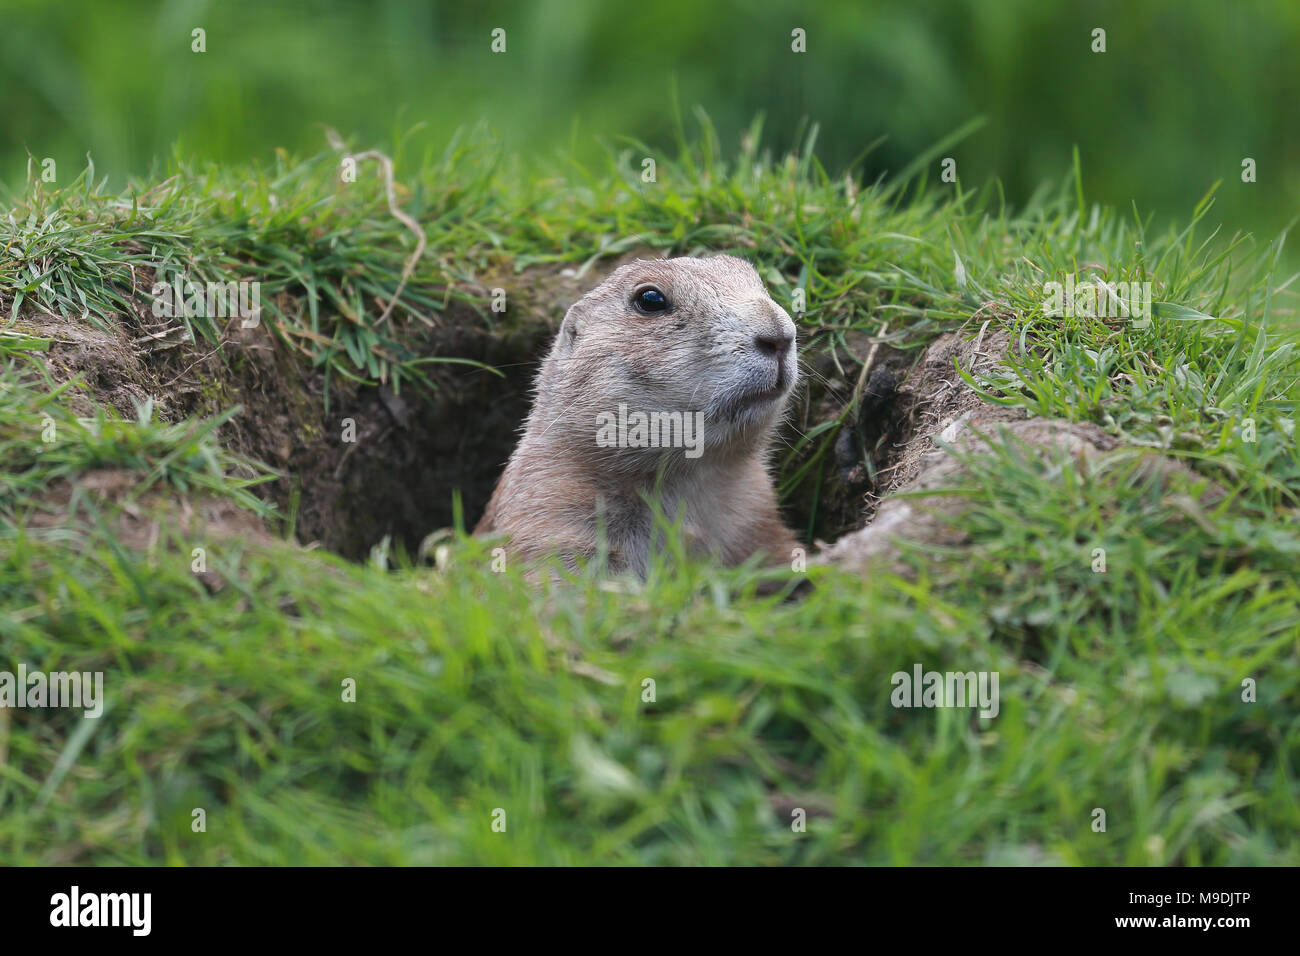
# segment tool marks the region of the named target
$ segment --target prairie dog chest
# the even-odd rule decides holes
[[[670,524],[679,522],[687,544],[696,554],[724,553],[730,550],[730,544],[744,518],[744,503],[735,483],[702,474],[698,479],[661,492],[657,497],[648,489],[643,489],[645,496],[638,494],[627,497],[613,506],[598,511],[597,528],[602,520],[612,555],[617,563],[620,556],[628,568],[644,574],[648,566],[650,553],[658,548],[655,511],[646,498],[657,503],[664,520]]]

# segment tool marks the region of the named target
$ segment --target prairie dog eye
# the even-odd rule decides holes
[[[669,303],[665,294],[658,288],[654,286],[644,286],[636,291],[633,297],[633,304],[638,312],[649,315],[666,311],[669,307]]]

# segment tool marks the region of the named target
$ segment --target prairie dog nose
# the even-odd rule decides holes
[[[793,341],[793,335],[784,330],[777,332],[767,332],[756,334],[754,341],[755,345],[760,353],[772,357],[782,357],[786,355]]]
[[[769,299],[757,304],[756,324],[758,328],[753,339],[755,347],[759,354],[777,359],[782,363],[790,351],[796,335],[796,327],[786,312],[774,302]]]

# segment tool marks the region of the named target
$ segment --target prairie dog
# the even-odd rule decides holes
[[[693,548],[731,566],[759,553],[782,563],[799,544],[781,520],[767,462],[769,446],[798,377],[794,321],[771,299],[753,266],[735,257],[636,260],[619,268],[569,309],[537,379],[533,405],[520,440],[474,533],[505,533],[512,543],[509,552],[530,560],[557,553],[572,567],[575,556],[597,557],[603,540],[610,571],[631,571],[644,576],[657,543],[650,497],[670,520],[680,520]]]

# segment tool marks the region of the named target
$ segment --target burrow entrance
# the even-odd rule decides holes
[[[459,494],[467,528],[476,523],[515,444],[530,404],[532,380],[568,305],[620,263],[611,262],[584,278],[561,270],[505,278],[509,302],[528,302],[533,311],[503,327],[460,305],[443,312],[436,327],[413,330],[407,345],[415,355],[470,358],[502,373],[452,363],[425,366],[435,386],[430,392],[359,386],[333,376],[325,411],[326,375],[272,342],[265,329],[227,328],[222,356],[203,343],[156,344],[145,310],[105,332],[82,321],[29,316],[20,323],[30,332],[55,339],[47,361],[60,378],[81,374],[86,385],[71,401],[113,405],[122,416],[135,418],[135,404],[153,398],[157,415],[171,421],[211,415],[238,403],[243,410],[221,429],[226,446],[268,465],[284,477],[260,488],[292,520],[294,537],[359,561],[383,538],[412,555],[429,532],[454,524],[453,495]],[[973,345],[949,335],[923,353],[878,347],[854,416],[795,455],[787,453],[809,429],[839,418],[852,402],[860,370],[814,349],[804,351],[805,378],[775,452],[784,484],[783,511],[800,539],[827,542],[863,525],[879,497],[909,481],[921,456],[932,444],[928,427],[954,414],[954,403],[972,392],[954,386],[953,355]],[[866,335],[852,349],[857,356],[868,354]]]

